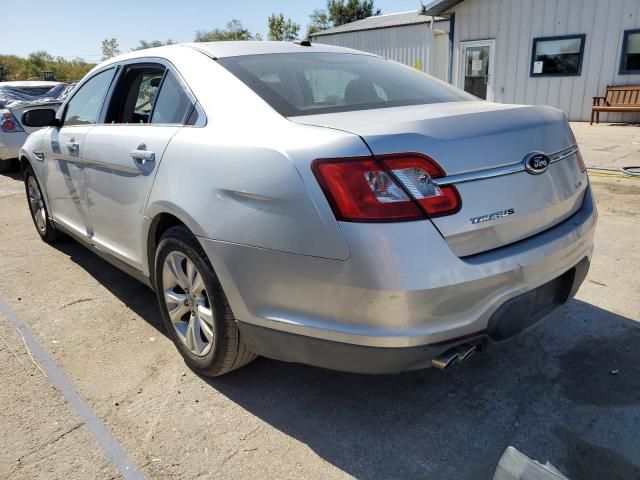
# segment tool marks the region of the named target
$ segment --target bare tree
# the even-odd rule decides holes
[[[120,54],[121,52],[119,48],[119,44],[115,38],[105,39],[102,42],[102,60],[105,60],[111,58]]]

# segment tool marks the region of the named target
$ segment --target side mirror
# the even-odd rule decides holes
[[[56,110],[49,108],[37,108],[26,111],[23,115],[21,122],[24,126],[39,128],[51,126],[59,126],[59,122],[56,118]]]

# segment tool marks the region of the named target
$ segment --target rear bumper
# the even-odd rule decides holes
[[[372,347],[337,342],[284,332],[239,321],[241,333],[251,350],[264,356],[282,361],[301,363],[334,370],[368,374],[390,374],[430,367],[432,360],[457,345],[472,344],[480,348],[491,341],[503,341],[527,329],[548,315],[574,295],[584,280],[589,268],[589,259],[585,257],[580,263],[559,277],[533,290],[520,295],[508,301],[491,316],[487,330],[470,336],[436,344],[400,348]]]
[[[19,158],[19,153],[21,148],[28,136],[25,132],[13,132],[11,133],[0,133],[0,160]]]
[[[333,370],[365,374],[391,374],[430,367],[433,359],[456,345],[472,343],[479,346],[487,342],[487,336],[483,333],[464,340],[454,341],[444,344],[394,348],[362,346],[298,335],[240,322],[241,334],[251,350],[263,356],[281,361],[300,363]]]
[[[462,259],[456,256],[430,222],[411,222],[395,224],[340,224],[352,255],[344,261],[298,255],[199,238],[217,273],[236,317],[241,323],[247,341],[259,353],[284,359],[321,365],[305,353],[305,349],[327,355],[327,347],[294,348],[291,338],[306,337],[312,345],[324,345],[321,341],[373,348],[374,356],[394,358],[404,348],[424,359],[443,350],[433,345],[450,345],[451,339],[487,334],[491,318],[508,302],[562,276],[591,255],[597,214],[591,193],[588,188],[582,207],[573,216],[551,229],[528,239],[493,251]],[[402,369],[412,368],[411,355],[401,362]],[[292,346],[269,350],[268,343]],[[276,338],[278,332],[289,334],[282,341]],[[344,363],[330,360],[332,369]],[[399,365],[392,362],[390,371],[396,371]],[[275,330],[261,336],[262,329]]]

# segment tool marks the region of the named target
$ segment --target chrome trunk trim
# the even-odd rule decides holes
[[[470,182],[492,178],[523,172],[525,171],[525,166],[523,160],[519,162],[499,167],[469,172],[432,180],[439,186],[451,185]],[[548,155],[551,160],[551,165],[577,153],[578,149],[577,144]]]

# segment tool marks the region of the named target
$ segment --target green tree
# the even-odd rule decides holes
[[[349,23],[376,15],[380,15],[382,13],[380,9],[374,9],[374,0],[328,0],[327,7],[328,13],[328,17],[334,27]]]
[[[328,29],[332,26],[326,11],[321,9],[314,9],[311,15],[309,15],[311,22],[307,27],[306,38],[309,39],[311,35],[320,31]]]
[[[289,18],[285,21],[284,15],[281,13],[277,15],[274,13],[268,18],[268,25],[269,31],[268,36],[269,40],[276,41],[294,41],[298,39],[298,34],[300,30],[300,25]]]
[[[230,41],[237,40],[250,40],[254,38],[248,29],[244,27],[242,23],[236,19],[234,19],[226,24],[226,29],[217,28],[213,30],[209,31],[200,30],[196,32],[195,42]]]
[[[82,59],[77,58],[69,60],[62,57],[55,58],[45,51],[38,51],[30,54],[27,58],[23,58],[13,55],[0,55],[0,66],[5,69],[5,80],[23,80],[39,78],[43,71],[53,71],[57,80],[67,82],[72,82],[80,80],[95,64],[88,63]]]
[[[151,48],[158,47],[166,45],[172,45],[177,43],[171,39],[169,39],[165,42],[158,40],[149,41],[141,40],[139,41],[139,45],[133,48],[132,51],[134,51]]]
[[[121,52],[119,48],[119,44],[115,38],[105,39],[102,42],[102,60],[106,60],[115,56],[119,55]]]

